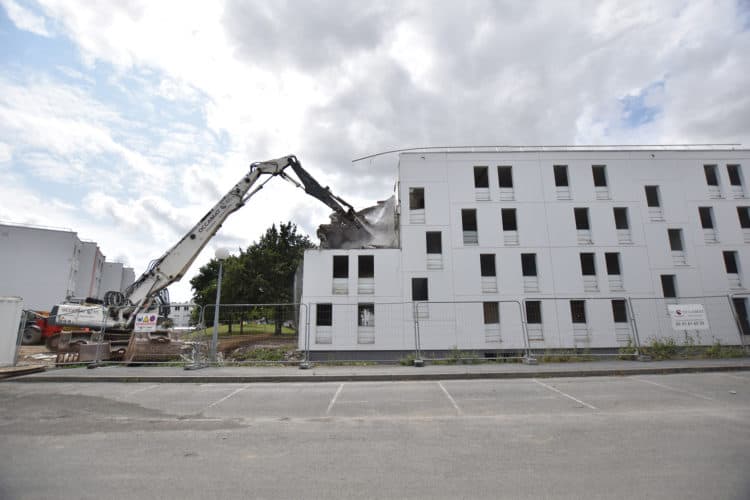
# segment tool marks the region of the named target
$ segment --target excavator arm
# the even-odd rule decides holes
[[[262,189],[267,180],[251,191],[261,176],[279,176],[304,189],[306,193],[318,199],[334,210],[341,223],[353,225],[357,231],[369,234],[366,223],[357,215],[352,206],[339,197],[331,193],[329,188],[323,188],[301,165],[296,156],[291,155],[271,160],[251,164],[249,172],[241,178],[203,218],[179,241],[159,258],[152,262],[147,271],[142,274],[125,292],[125,299],[135,307],[126,320],[129,326],[133,324],[136,315],[149,307],[154,297],[169,285],[180,280],[209,241],[216,233],[227,218],[245,204],[249,198]],[[289,166],[296,175],[299,182],[290,177],[285,171]]]

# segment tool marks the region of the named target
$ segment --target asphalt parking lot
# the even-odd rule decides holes
[[[542,379],[259,384],[1,383],[0,389],[0,498],[403,498],[750,498],[750,372]]]

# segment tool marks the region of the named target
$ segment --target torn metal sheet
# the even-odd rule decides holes
[[[396,215],[396,203],[395,195],[384,201],[380,201],[375,205],[356,212],[359,219],[365,222],[365,227],[360,228],[349,220],[343,218],[336,213],[330,214],[331,223],[318,226],[317,235],[321,243],[321,248],[334,249],[381,248],[398,248],[398,242]]]

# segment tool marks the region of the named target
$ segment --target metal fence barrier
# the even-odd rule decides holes
[[[44,340],[58,351],[56,365],[88,363],[91,367],[102,363],[179,364],[192,369],[210,365],[282,364],[309,367],[310,363],[371,362],[397,362],[419,365],[425,360],[435,363],[467,363],[479,361],[532,361],[539,357],[560,358],[568,355],[636,357],[655,343],[672,342],[683,346],[739,345],[745,347],[750,330],[748,316],[750,293],[739,293],[731,295],[671,298],[603,297],[527,297],[521,300],[426,302],[395,302],[250,304],[190,305],[169,306],[168,319],[159,326],[174,345],[155,352],[160,355],[167,351],[173,355],[167,360],[142,354],[134,359],[122,359],[133,338],[146,342],[142,334],[119,333],[111,330],[106,318],[84,330],[65,330]],[[669,305],[701,305],[707,321],[706,329],[674,330]],[[37,319],[52,320],[32,311],[23,311],[18,334],[18,349]]]

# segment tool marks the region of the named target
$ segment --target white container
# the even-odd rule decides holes
[[[18,333],[23,303],[21,297],[0,297],[0,366],[10,366],[15,364],[16,351],[18,338]]]

